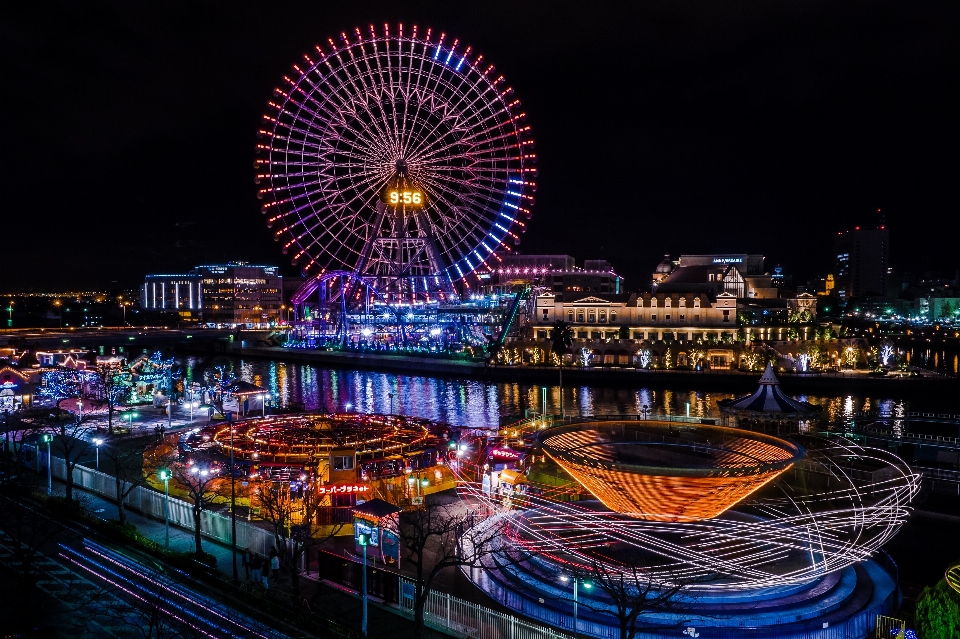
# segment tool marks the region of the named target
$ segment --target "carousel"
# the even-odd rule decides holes
[[[808,431],[812,423],[819,419],[821,412],[821,407],[791,398],[781,390],[779,381],[769,362],[759,381],[759,388],[751,395],[718,401],[718,406],[721,412],[721,420],[723,425],[776,434],[784,434]]]

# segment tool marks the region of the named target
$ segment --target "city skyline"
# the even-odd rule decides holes
[[[369,22],[415,23],[446,31],[494,60],[525,106],[537,145],[540,188],[527,233],[517,251],[609,259],[635,291],[665,253],[757,252],[802,281],[830,272],[836,232],[877,225],[879,208],[891,233],[890,264],[899,268],[956,269],[948,253],[949,234],[936,231],[935,215],[948,211],[956,160],[946,154],[959,130],[949,110],[955,96],[956,43],[948,36],[959,20],[955,8],[899,6],[858,8],[830,5],[739,6],[728,12],[691,5],[649,4],[627,10],[610,3],[594,14],[501,5],[464,9],[418,4],[403,12],[391,5],[370,4],[358,9],[292,7],[270,12],[239,4],[227,15],[205,6],[127,7],[107,4],[96,9],[68,7],[42,15],[25,7],[11,18],[5,53],[14,90],[2,108],[11,122],[5,172],[9,232],[18,239],[4,252],[29,270],[4,274],[2,291],[134,286],[145,273],[182,271],[196,264],[240,259],[280,265],[287,274],[295,273],[260,216],[253,182],[254,132],[277,80],[314,44]],[[40,229],[53,222],[60,231],[52,247],[39,249]]]

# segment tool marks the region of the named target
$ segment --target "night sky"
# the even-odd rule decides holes
[[[802,281],[830,270],[833,235],[847,227],[876,225],[880,208],[892,233],[892,261],[896,267],[915,271],[957,268],[960,43],[960,4],[953,2],[689,2],[569,3],[511,2],[114,3],[7,3],[0,23],[2,184],[0,292],[135,287],[146,273],[183,271],[196,264],[238,259],[289,266],[260,214],[253,184],[254,132],[279,79],[312,45],[356,26],[386,22],[431,26],[461,39],[496,65],[525,105],[537,144],[540,178],[534,215],[520,250],[610,259],[634,289],[646,284],[651,270],[666,252],[760,252]]]

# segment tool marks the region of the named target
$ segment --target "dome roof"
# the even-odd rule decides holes
[[[672,273],[676,266],[674,262],[671,259],[669,254],[666,254],[663,259],[656,268],[655,272],[659,274],[668,274]]]

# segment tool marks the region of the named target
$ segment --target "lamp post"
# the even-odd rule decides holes
[[[95,438],[93,441],[95,445],[96,449],[96,470],[99,471],[99,448],[103,441],[103,440],[99,438]]]
[[[48,496],[52,494],[52,475],[51,464],[52,460],[51,451],[51,446],[53,437],[50,433],[41,434],[41,441],[47,444],[47,477],[48,481],[47,488],[47,492]]]
[[[369,543],[369,534],[360,534],[358,537],[359,544],[363,547],[362,590],[362,618],[361,633],[364,637],[367,635],[368,617],[367,571],[367,547]]]
[[[132,429],[132,421],[134,417],[138,416],[138,413],[134,412],[129,412],[128,414],[127,412],[128,422],[128,429]]]
[[[235,480],[234,455],[234,428],[228,411],[227,423],[230,430],[230,462],[231,484],[231,544],[233,575],[233,580],[235,585],[239,583],[237,563],[236,529],[236,521]]]
[[[643,419],[646,420],[650,411],[649,405],[645,404],[644,403],[641,407],[640,411],[643,416]]]
[[[164,510],[165,526],[165,549],[169,550],[169,496],[168,483],[172,473],[167,469],[159,469],[158,474],[159,478],[164,482],[165,492]]]
[[[578,585],[582,580],[576,576],[570,577],[561,574],[560,579],[564,583],[572,579],[573,581],[573,633],[576,634],[578,622]],[[588,590],[592,588],[592,583],[590,582],[583,581],[584,588]]]
[[[388,395],[390,403],[390,415],[392,416],[394,411],[393,402],[394,395],[391,391],[391,393],[388,393]]]

